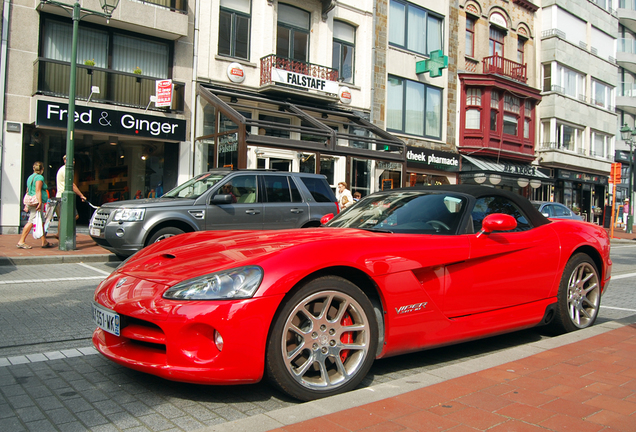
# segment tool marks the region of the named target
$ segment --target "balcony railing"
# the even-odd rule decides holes
[[[151,4],[167,8],[173,11],[184,13],[188,13],[188,4],[187,0],[137,0],[142,3]]]
[[[487,74],[489,73],[502,75],[521,82],[526,83],[527,81],[527,64],[520,64],[497,55],[494,56],[486,57],[482,60],[483,66],[483,73]]]
[[[338,71],[335,69],[310,63],[297,61],[277,56],[273,54],[264,57],[260,59],[261,67],[261,75],[260,84],[261,86],[272,83],[272,69],[276,68],[317,78],[337,82],[338,80]]]
[[[86,100],[91,96],[90,101],[144,109],[149,105],[150,97],[155,95],[157,78],[112,70],[81,65],[77,65],[76,80],[76,100]],[[34,93],[67,98],[69,89],[70,73],[70,63],[48,59],[40,58],[34,62],[35,80],[35,86]],[[151,103],[148,109],[157,111],[184,112],[184,101],[185,83],[173,82],[173,101],[171,107],[156,107]],[[99,87],[100,93],[91,95],[92,86]]]

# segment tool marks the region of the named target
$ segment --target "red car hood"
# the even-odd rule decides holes
[[[191,278],[221,270],[249,264],[256,265],[284,250],[306,244],[320,242],[340,241],[344,238],[351,239],[356,237],[363,238],[386,236],[385,234],[353,229],[327,228],[316,228],[267,231],[209,231],[190,233],[172,237],[147,247],[132,257],[120,268],[120,272],[131,276],[153,282],[169,285]]]

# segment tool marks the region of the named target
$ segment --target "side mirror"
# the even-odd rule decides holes
[[[232,199],[232,195],[228,194],[217,194],[212,198],[211,203],[216,204],[231,204],[233,200]]]
[[[493,214],[489,215],[483,220],[482,224],[482,228],[477,235],[478,238],[483,234],[489,234],[495,231],[509,231],[515,229],[517,226],[517,222],[515,218],[509,215],[498,213]]]
[[[330,213],[325,215],[320,219],[321,225],[325,225],[334,218],[334,214],[332,213]]]

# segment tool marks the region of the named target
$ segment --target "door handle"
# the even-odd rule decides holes
[[[253,209],[249,209],[244,212],[247,214],[253,215],[257,214],[260,214],[260,211],[258,210]]]
[[[289,211],[291,211],[291,213],[298,214],[303,212],[303,210],[298,208],[293,208]]]

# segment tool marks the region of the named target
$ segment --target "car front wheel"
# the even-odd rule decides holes
[[[363,380],[374,361],[378,340],[378,328],[372,304],[363,292],[354,284],[340,277],[326,276],[307,283],[286,302],[275,319],[267,348],[267,372],[270,380],[288,394],[300,400],[312,400],[352,390]]]
[[[178,228],[172,227],[167,227],[160,229],[151,236],[145,245],[149,245],[153,243],[158,242],[166,238],[184,233],[184,231]]]
[[[562,277],[557,298],[556,315],[551,324],[552,330],[559,333],[563,333],[585,328],[592,326],[597,318],[600,307],[601,295],[600,277],[596,265],[588,255],[581,253],[572,257],[566,266]]]

